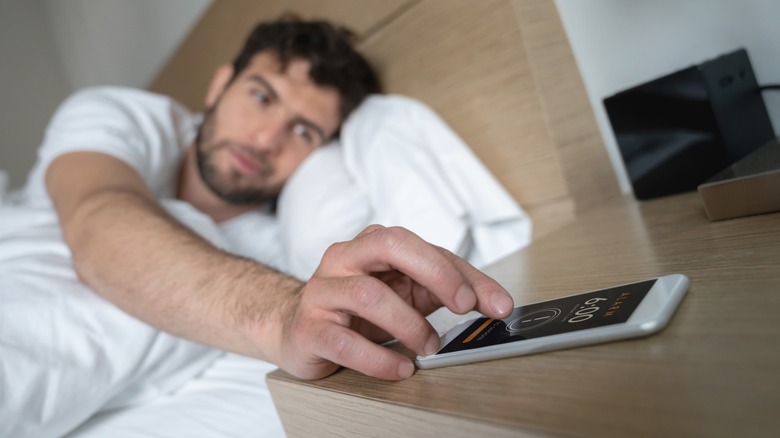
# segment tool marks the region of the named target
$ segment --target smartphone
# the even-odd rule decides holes
[[[507,318],[496,320],[485,317],[474,319],[458,324],[441,337],[441,348],[437,353],[427,356],[417,356],[416,363],[419,368],[426,369],[510,357],[647,335],[656,332],[666,325],[688,288],[689,278],[679,273],[653,279],[569,296],[519,307]]]

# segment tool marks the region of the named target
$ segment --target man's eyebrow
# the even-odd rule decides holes
[[[258,75],[249,75],[248,79],[261,85],[265,88],[270,95],[270,97],[274,100],[278,99],[278,96],[275,90],[268,81],[267,81],[262,77]]]
[[[270,96],[271,100],[279,101],[278,95],[269,82],[259,75],[253,74],[248,77],[248,80],[255,82],[264,87]],[[322,128],[320,127],[314,122],[300,115],[296,117],[299,122],[306,125],[318,135],[322,143],[326,143],[328,139],[325,134]]]

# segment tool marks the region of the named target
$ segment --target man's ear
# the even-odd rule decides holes
[[[232,78],[233,70],[232,66],[226,64],[219,67],[215,72],[212,78],[206,95],[205,102],[207,108],[213,107]]]

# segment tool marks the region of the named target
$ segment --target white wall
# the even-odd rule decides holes
[[[603,108],[602,99],[619,91],[741,47],[747,47],[759,83],[780,83],[780,36],[778,32],[780,20],[780,0],[655,0],[651,1],[627,0],[556,0],[557,5],[583,78],[598,122],[623,191],[628,194],[631,190],[607,116]],[[764,95],[776,133],[780,133],[780,92],[768,92]]]
[[[65,72],[61,65],[45,16],[45,11],[40,1],[20,0],[1,0],[0,5],[0,168],[10,173],[10,185],[18,186],[23,182],[24,176],[33,163],[35,155],[52,108],[68,94],[68,86]]]
[[[74,89],[97,84],[125,85],[135,87],[146,87],[195,22],[210,4],[210,0],[43,0],[47,8],[53,33],[70,84]]]
[[[0,168],[10,173],[10,187],[20,187],[33,162],[47,122],[59,103],[73,91],[81,87],[105,84],[146,87],[169,56],[213,0],[0,0],[0,127]]]

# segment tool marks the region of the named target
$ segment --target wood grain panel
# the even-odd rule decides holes
[[[219,65],[230,62],[240,49],[244,39],[258,21],[273,19],[286,12],[294,12],[304,18],[313,19],[326,19],[350,27],[359,37],[368,35],[417,0],[330,0],[326,2],[314,0],[217,0],[211,5],[150,86],[150,90],[170,95],[194,110],[202,109],[206,88],[215,70]]]
[[[412,408],[400,406],[389,407],[385,404],[371,400],[363,400],[357,405],[346,395],[335,392],[323,392],[317,395],[319,403],[328,409],[308,409],[304,412],[299,408],[311,404],[311,392],[305,388],[294,383],[273,378],[268,383],[288,438],[303,437],[327,438],[332,437],[434,437],[441,436],[511,438],[539,437],[544,435],[531,431],[523,432],[498,425],[468,421],[451,415],[434,415]],[[442,430],[458,429],[458,435],[442,434]],[[306,421],[299,421],[302,416]]]
[[[512,4],[504,0],[489,0],[477,2],[466,0],[447,1],[425,0],[416,4],[362,43],[360,48],[378,68],[388,91],[413,96],[424,101],[439,113],[472,148],[477,155],[533,217],[535,205],[560,201],[568,196],[566,182],[529,63],[524,51]]]
[[[547,0],[512,0],[517,16],[523,45],[556,149],[558,153],[570,194],[574,200],[577,212],[583,212],[607,201],[620,197],[620,190],[594,117],[583,83],[554,2]]]
[[[536,240],[551,233],[574,219],[575,219],[574,206],[573,200],[568,197],[550,201],[544,203],[532,204],[525,206],[525,207],[532,219],[533,223],[533,239]]]

